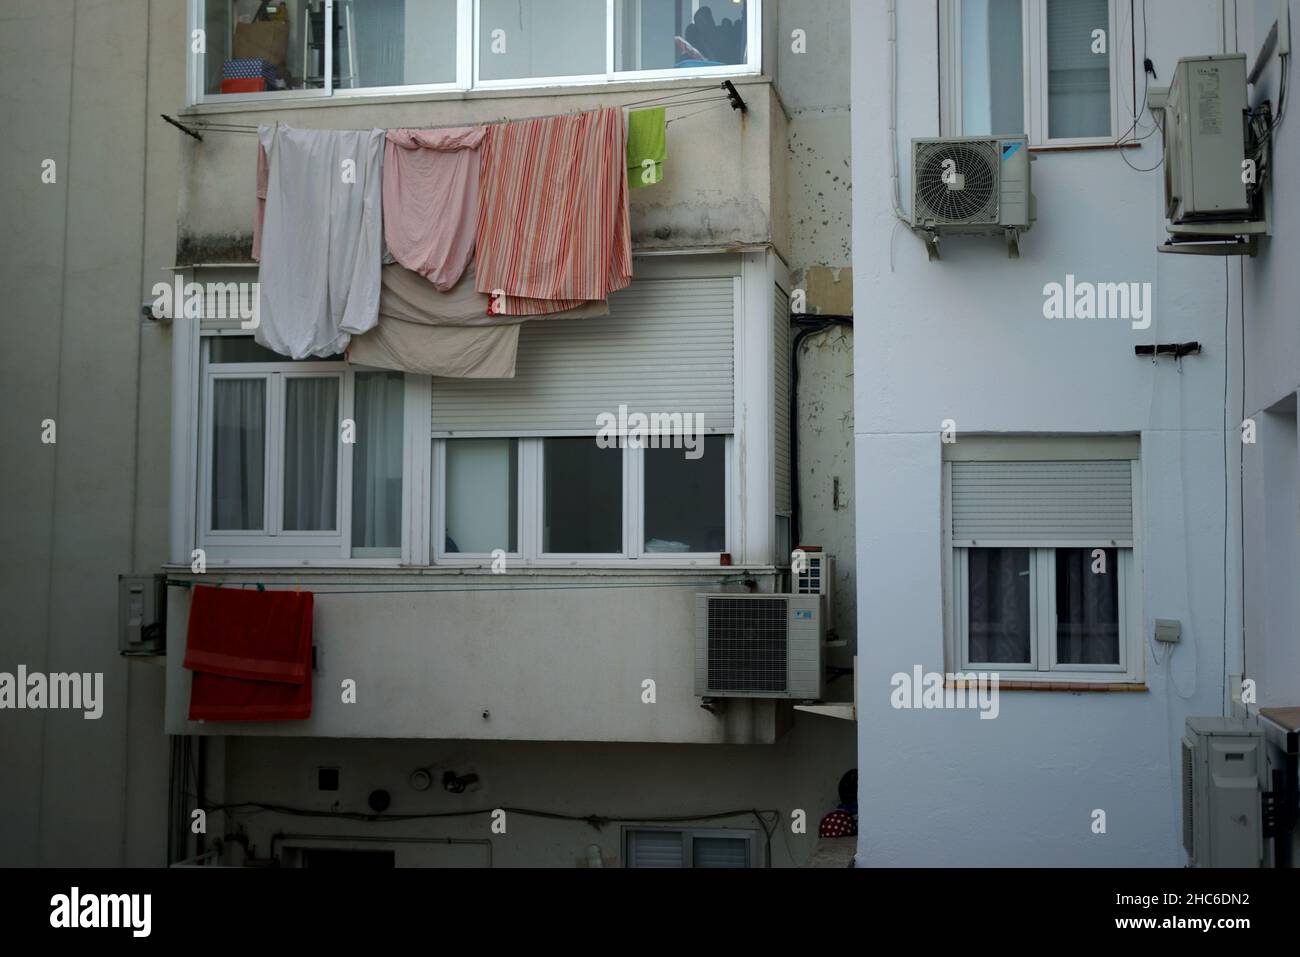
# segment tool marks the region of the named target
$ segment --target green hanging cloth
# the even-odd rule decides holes
[[[663,165],[667,158],[666,108],[660,107],[629,112],[628,125],[627,158],[629,184],[633,189],[657,184],[663,180]]]

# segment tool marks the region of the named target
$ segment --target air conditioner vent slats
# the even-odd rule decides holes
[[[696,695],[707,698],[783,698],[801,700],[821,700],[824,687],[823,644],[825,640],[825,599],[818,595],[738,593],[696,596]]]

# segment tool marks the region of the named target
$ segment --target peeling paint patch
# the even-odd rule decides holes
[[[803,279],[804,287],[807,293],[809,311],[829,315],[853,315],[853,271],[851,267],[830,267],[822,265],[816,265],[806,268]]]
[[[187,266],[209,263],[255,263],[252,257],[252,234],[215,235],[195,236],[196,235],[178,234],[176,252],[176,266]]]

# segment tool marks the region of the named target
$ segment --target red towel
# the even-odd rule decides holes
[[[305,593],[196,586],[193,590],[184,667],[194,670],[189,716],[191,720],[241,721],[298,720],[310,718],[312,697],[311,664],[313,595]]]

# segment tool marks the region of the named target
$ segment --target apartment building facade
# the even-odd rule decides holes
[[[1169,84],[1180,57],[1242,52],[1249,70],[1279,14],[1278,3],[986,0],[914,4],[879,1],[853,5],[854,249],[856,300],[873,304],[855,350],[859,630],[872,629],[860,652],[859,763],[863,773],[858,865],[1184,866],[1181,746],[1185,718],[1240,712],[1241,674],[1259,681],[1259,707],[1295,705],[1296,371],[1292,261],[1294,127],[1275,131],[1272,230],[1253,256],[1160,255],[1167,234],[1161,133],[1145,104],[1149,89]],[[912,233],[915,138],[1023,135],[1003,150],[1029,150],[1036,218],[1012,259],[1003,236],[941,238],[938,262]],[[958,672],[999,673],[1002,690],[996,716],[945,707],[942,676]],[[1249,93],[1251,109],[1278,102],[1282,61],[1267,58]],[[937,674],[940,693],[929,701],[899,695],[895,676]],[[1097,308],[1059,308],[1099,286],[1126,292],[1127,305],[1102,293]],[[1199,352],[1138,353],[1139,347],[1194,343]],[[1260,419],[1260,441],[1243,444],[1243,419]]]
[[[43,821],[32,836],[14,833],[14,861],[32,863],[104,863],[304,863],[384,861],[402,866],[790,866],[804,861],[853,761],[853,725],[768,697],[702,702],[695,689],[697,593],[783,591],[794,544],[816,544],[840,555],[836,699],[852,702],[852,402],[845,383],[853,339],[843,321],[805,337],[798,403],[791,413],[791,312],[849,315],[846,3],[403,2],[195,2],[116,5],[118,25],[146,50],[152,70],[122,90],[149,142],[133,159],[145,189],[119,199],[127,212],[151,216],[137,274],[112,302],[157,368],[130,367],[148,412],[125,466],[98,480],[138,499],[127,475],[149,473],[149,532],[130,563],[113,552],[114,573],[165,574],[167,654],[157,661],[116,657],[116,595],[105,590],[83,609],[96,623],[64,641],[69,661],[88,655],[135,696],[106,695],[106,713],[119,723],[127,699],[133,720],[96,745],[115,808],[150,831],[147,843],[100,824],[67,779],[79,765],[24,728],[23,779],[41,782],[13,798],[20,812]],[[267,355],[231,314],[140,316],[161,284],[252,284],[258,125],[321,129],[449,127],[646,103],[667,105],[669,154],[662,183],[632,192],[633,283],[589,329],[524,328],[515,380],[446,380]],[[313,714],[300,723],[190,721],[191,672],[182,666],[195,586],[313,592]],[[637,411],[703,415],[702,464],[689,471],[653,449],[594,449],[598,414]],[[327,417],[372,424],[384,443],[341,444],[309,465],[287,410],[328,393]],[[248,50],[250,19],[280,65],[271,81],[231,84],[229,63]],[[104,28],[100,6],[73,3],[32,13],[49,37]],[[30,655],[55,646],[40,618],[63,615],[52,578],[28,588]],[[102,76],[70,56],[73,98],[65,113],[75,142]],[[255,452],[232,489],[219,462],[230,434]],[[138,779],[112,753],[149,741],[152,775]],[[63,351],[37,368],[66,369],[79,328],[64,305]],[[117,401],[95,376],[82,380],[104,417]],[[254,399],[259,416],[228,419],[231,398]],[[86,321],[109,300],[87,289]],[[197,809],[209,809],[203,834],[190,826]],[[99,531],[120,546],[125,529]],[[106,243],[105,223],[84,233]],[[59,498],[47,513],[72,514]]]

